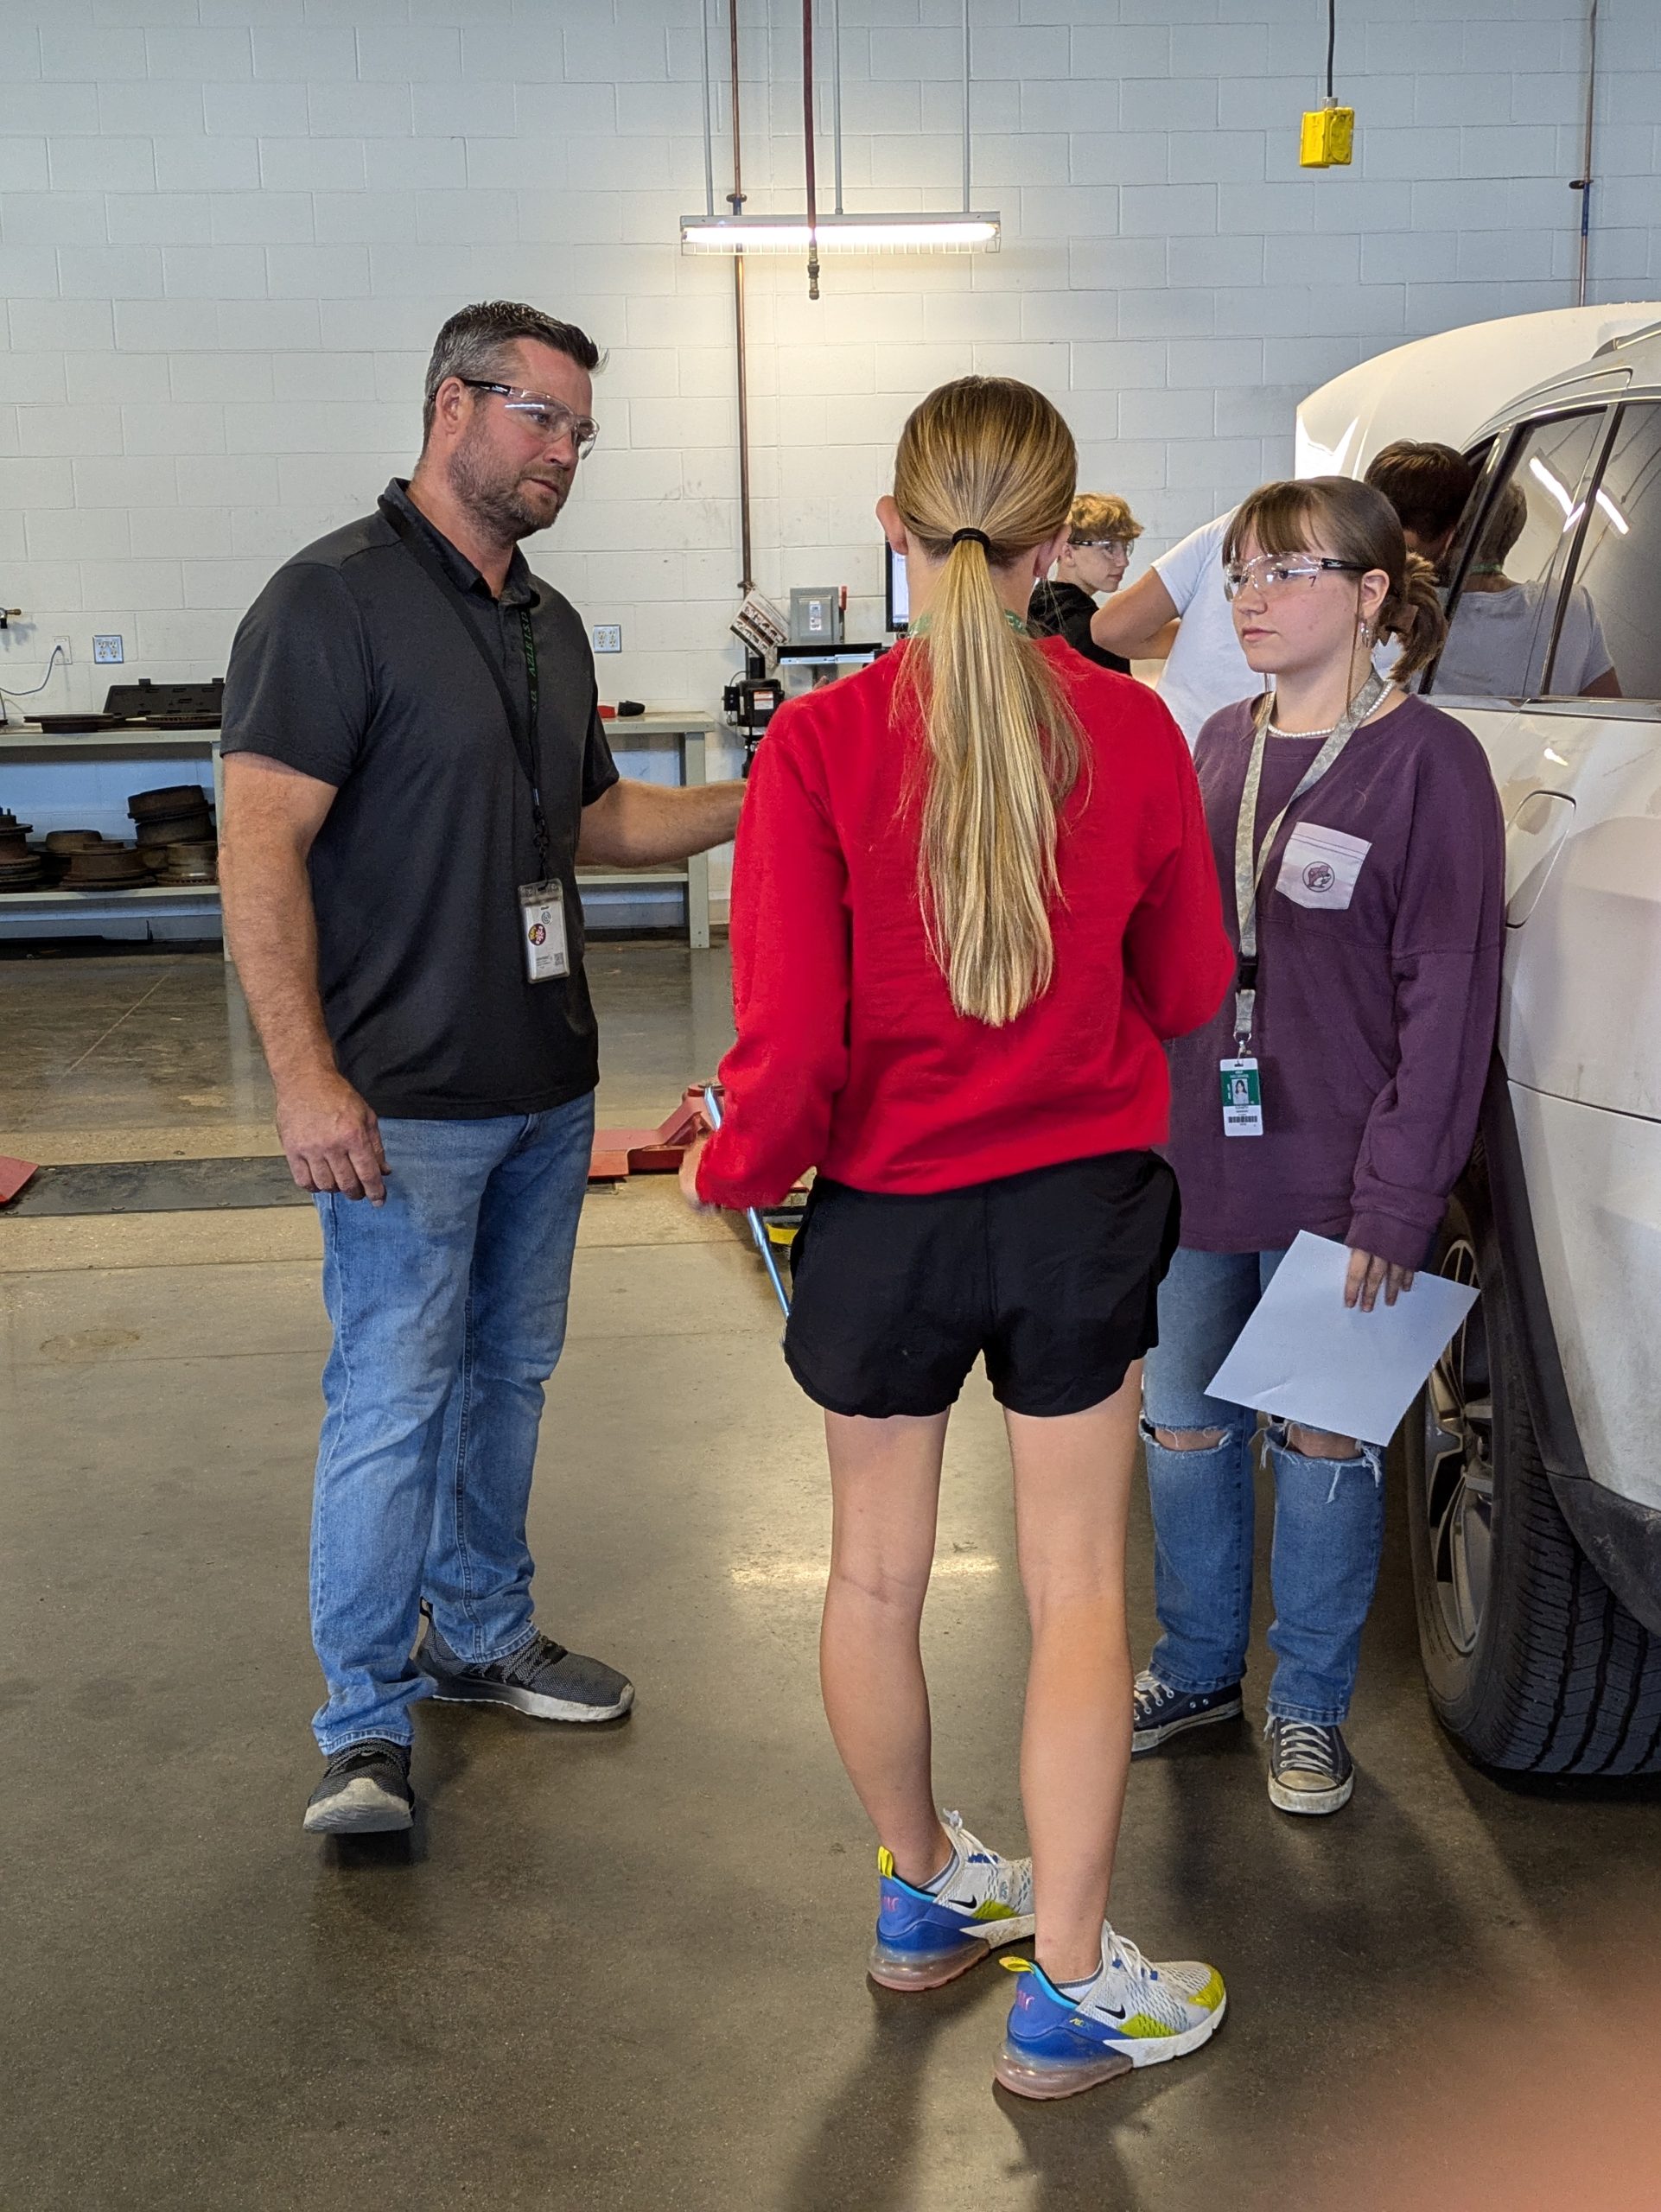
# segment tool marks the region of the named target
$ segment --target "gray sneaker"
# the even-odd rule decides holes
[[[505,1706],[541,1719],[575,1723],[610,1721],[627,1714],[634,1700],[633,1686],[624,1675],[600,1662],[572,1652],[538,1630],[530,1644],[506,1659],[482,1665],[468,1664],[454,1653],[430,1618],[414,1663],[435,1685],[431,1695],[439,1701],[488,1703]]]
[[[305,1832],[315,1834],[360,1834],[407,1830],[412,1826],[414,1798],[409,1780],[410,1748],[387,1739],[375,1738],[349,1745],[328,1758],[322,1777],[308,1802],[302,1823]]]

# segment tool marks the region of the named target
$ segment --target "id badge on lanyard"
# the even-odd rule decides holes
[[[527,982],[532,984],[569,976],[570,969],[562,883],[557,879],[519,886],[518,893],[519,926]]]
[[[1224,1058],[1220,1063],[1223,1127],[1226,1137],[1261,1136],[1264,1132],[1259,1062],[1254,1056]]]
[[[530,703],[527,753],[522,762],[531,790],[533,824],[543,880],[519,886],[517,894],[519,933],[527,982],[532,985],[570,976],[570,967],[563,883],[549,874],[550,846],[536,771],[534,745],[538,725],[539,683],[533,632],[529,613],[521,607],[519,619]]]
[[[1356,728],[1371,714],[1391,686],[1374,671],[1351,701],[1287,803],[1270,824],[1259,847],[1256,838],[1256,823],[1264,757],[1275,696],[1265,692],[1256,715],[1252,744],[1237,824],[1235,885],[1240,953],[1235,1001],[1235,1055],[1219,1062],[1223,1128],[1225,1137],[1257,1137],[1266,1133],[1260,1063],[1253,1050],[1259,966],[1257,916],[1257,895],[1271,849],[1292,806],[1324,776],[1342,753]]]

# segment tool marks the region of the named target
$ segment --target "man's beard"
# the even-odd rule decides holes
[[[570,481],[560,482],[553,516],[534,512],[523,489],[521,474],[507,475],[493,461],[485,439],[471,434],[459,444],[451,458],[448,472],[451,491],[490,536],[502,542],[516,542],[549,526],[563,508]],[[551,480],[556,474],[550,467],[547,477]]]

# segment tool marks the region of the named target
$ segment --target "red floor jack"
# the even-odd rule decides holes
[[[18,1194],[36,1173],[35,1165],[6,1155],[0,1155],[0,1206],[6,1205]]]
[[[684,1152],[710,1128],[703,1112],[705,1085],[688,1086],[678,1108],[662,1123],[652,1128],[614,1128],[596,1130],[589,1170],[589,1179],[624,1179],[632,1173],[678,1173]]]
[[[684,1154],[696,1141],[721,1126],[720,1095],[713,1085],[689,1085],[678,1109],[655,1128],[611,1128],[596,1131],[589,1169],[589,1180],[624,1179],[633,1173],[678,1173]],[[782,1280],[767,1221],[753,1207],[746,1212],[748,1224],[784,1313],[788,1317],[791,1304]],[[799,1211],[784,1208],[774,1217],[780,1240],[788,1243],[799,1224]]]

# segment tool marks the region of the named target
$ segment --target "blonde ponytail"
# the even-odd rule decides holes
[[[1007,615],[991,573],[1066,529],[1076,480],[1076,448],[1064,421],[1043,395],[1014,380],[971,378],[935,391],[907,420],[897,454],[894,497],[908,531],[945,566],[920,633],[907,651],[902,686],[922,711],[927,752],[919,884],[932,949],[958,1014],[996,1027],[1012,1021],[1049,987],[1054,964],[1050,911],[1057,893],[1058,809],[1076,782],[1082,758],[1079,732],[1049,660]]]

